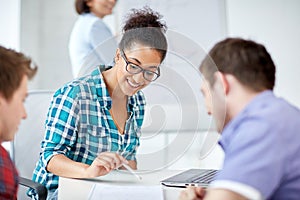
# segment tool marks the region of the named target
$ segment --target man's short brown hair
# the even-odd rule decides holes
[[[19,87],[24,76],[25,74],[30,79],[34,76],[38,68],[34,65],[33,67],[32,60],[23,54],[15,51],[11,49],[7,49],[1,46],[0,47],[0,94],[4,96],[7,100],[10,100],[14,93]]]
[[[212,87],[215,81],[214,76],[215,71],[219,71],[225,74],[230,74],[234,76],[245,86],[255,91],[262,91],[266,89],[273,90],[275,83],[275,73],[276,69],[271,57],[264,46],[255,42],[250,40],[246,40],[239,38],[228,38],[218,43],[211,49],[209,53],[202,62],[200,68],[200,70],[204,75]]]

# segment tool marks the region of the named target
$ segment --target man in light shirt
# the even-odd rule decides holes
[[[215,119],[217,128],[221,134],[221,138],[219,142],[225,153],[225,158],[222,170],[218,174],[207,190],[202,188],[192,187],[182,192],[180,196],[180,200],[197,199],[209,200],[213,199],[240,200],[270,199],[274,200],[285,199],[294,200],[299,199],[300,195],[300,114],[299,109],[293,106],[283,99],[275,96],[273,92],[275,81],[275,66],[271,57],[264,46],[253,41],[236,38],[228,38],[216,44],[209,53],[200,66],[200,70],[204,76],[204,80],[201,86],[201,90],[204,96],[207,110]]]

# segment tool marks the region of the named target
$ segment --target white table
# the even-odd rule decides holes
[[[181,172],[181,170],[162,170],[153,172],[147,171],[136,171],[142,178],[140,181],[136,179],[136,177],[126,171],[126,172],[122,171],[120,172],[116,171],[109,174],[105,176],[91,179],[75,179],[59,177],[59,182],[58,199],[63,200],[88,199],[89,194],[94,184],[98,183],[102,183],[116,185],[147,185],[151,186],[160,185],[161,180]],[[178,199],[178,197],[182,188],[166,187],[162,185],[164,200],[174,200]]]

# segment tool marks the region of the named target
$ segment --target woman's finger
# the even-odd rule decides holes
[[[104,152],[106,153],[101,153],[98,157],[102,159],[108,161],[106,162],[110,163],[111,168],[115,169],[116,168],[117,168],[122,165],[124,158],[121,156],[115,153],[109,152]]]

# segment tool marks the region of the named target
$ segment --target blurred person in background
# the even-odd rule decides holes
[[[111,31],[109,27],[104,23],[103,18],[108,15],[111,15],[116,4],[117,0],[76,0],[75,3],[76,12],[80,15],[75,23],[69,39],[69,54],[71,62],[72,68],[73,77],[82,76],[88,74],[93,71],[96,66],[102,64],[109,64],[114,60],[109,60],[112,59],[117,48],[117,44]],[[105,49],[101,49],[101,44],[105,43]]]

